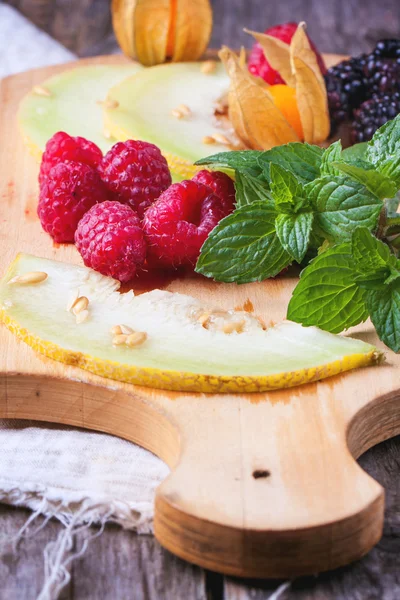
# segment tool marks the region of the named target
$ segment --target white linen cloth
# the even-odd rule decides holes
[[[44,555],[45,581],[37,600],[53,600],[68,582],[70,577],[67,567],[73,558],[83,553],[90,538],[98,534],[98,529],[88,529],[95,524],[102,527],[108,522],[113,522],[141,533],[151,533],[155,489],[168,474],[168,467],[160,460],[149,452],[131,443],[113,436],[56,425],[14,420],[0,420],[0,502],[30,508],[34,512],[13,539],[2,538],[0,532],[0,551],[10,550],[10,543],[17,552],[17,544],[22,535],[34,535],[37,515],[57,518],[64,526],[57,538],[53,540],[43,549]],[[83,546],[71,555],[74,533],[83,529],[89,530]]]
[[[52,65],[74,60],[75,55],[32,24],[13,8],[0,1],[0,78],[29,69]]]
[[[22,421],[0,421],[0,502],[27,507],[34,511],[14,540],[3,539],[0,532],[0,550],[9,549],[9,542],[17,542],[22,535],[32,534],[36,526],[34,522],[39,514],[59,519],[65,526],[57,538],[44,549],[45,581],[39,599],[46,600],[56,598],[60,590],[69,580],[67,566],[70,562],[74,531],[95,523],[102,526],[111,520],[141,533],[150,533],[152,529],[154,495],[155,489],[168,473],[166,465],[149,452],[131,443],[112,436],[65,427]],[[76,57],[46,34],[42,32],[11,7],[0,2],[0,77],[37,67],[70,61]],[[88,535],[96,535],[98,530],[88,530]],[[76,553],[84,552],[85,546]]]

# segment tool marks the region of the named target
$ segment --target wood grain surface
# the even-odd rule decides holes
[[[274,24],[289,21],[306,21],[313,39],[323,51],[350,54],[368,51],[377,40],[383,37],[398,37],[400,33],[400,3],[396,0],[309,0],[287,0],[283,2],[268,2],[264,0],[212,0],[214,15],[214,24],[210,47],[219,47],[222,43],[237,47],[242,44],[249,47],[252,39],[242,31],[244,27],[257,30],[262,30]],[[35,23],[80,56],[103,54],[118,49],[112,31],[110,13],[110,0],[5,0],[10,4],[16,7]]]
[[[101,536],[91,541],[84,556],[74,561],[71,570],[71,580],[60,596],[60,600],[268,600],[281,583],[275,580],[254,581],[225,578],[214,573],[206,572],[177,558],[162,548],[153,537],[140,536],[113,526],[108,526]],[[296,579],[278,600],[397,600],[400,596],[400,513],[399,509],[400,487],[400,436],[377,446],[366,453],[359,461],[362,467],[386,488],[385,526],[382,539],[366,557],[350,566],[316,576]],[[62,527],[57,521],[51,521],[33,537],[24,538],[15,551],[8,547],[0,556],[0,600],[35,600],[43,582],[43,550],[47,543],[56,538]],[[0,525],[2,535],[14,535],[24,524],[30,513],[24,509],[0,506]],[[85,537],[80,533],[75,542],[74,552],[80,545]],[[40,516],[34,526],[40,525],[43,520]]]
[[[40,357],[2,328],[0,332],[0,417],[53,421],[111,433],[140,444],[154,452],[169,464],[173,472],[156,492],[155,534],[164,546],[179,556],[209,569],[234,575],[257,577],[290,577],[327,570],[363,556],[380,539],[383,519],[383,489],[359,468],[353,458],[378,442],[394,435],[400,430],[399,397],[400,382],[399,357],[390,352],[385,366],[356,371],[319,383],[267,394],[229,395],[176,394],[108,382],[85,372]],[[0,128],[5,139],[13,142],[0,148],[1,197],[7,209],[0,225],[2,243],[1,270],[21,251],[72,262],[81,262],[73,246],[56,247],[40,228],[35,212],[37,166],[24,149],[17,133],[15,115],[19,100],[32,86],[57,71],[59,67],[38,70],[2,80],[0,91]],[[259,316],[278,321],[284,317],[288,301],[295,279],[284,278],[240,286],[219,284],[203,279],[173,279],[165,289],[191,294],[206,302],[212,297],[214,304],[227,308],[251,303]],[[358,336],[380,345],[369,323],[359,327]]]

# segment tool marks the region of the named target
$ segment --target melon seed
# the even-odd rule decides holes
[[[80,296],[82,297],[78,297],[72,305],[71,309],[74,314],[77,315],[82,311],[87,309],[89,302],[88,298],[84,296]]]
[[[52,95],[52,93],[46,88],[42,86],[38,85],[37,85],[33,87],[33,92],[38,95],[47,97],[51,97]]]
[[[40,283],[46,280],[48,276],[47,273],[38,271],[33,271],[20,275],[16,276],[7,283],[12,284],[33,284]]]
[[[200,69],[202,73],[206,74],[210,74],[214,72],[216,68],[216,62],[212,60],[208,60],[203,62]]]
[[[148,335],[144,332],[135,332],[128,336],[126,343],[129,347],[134,347],[143,344],[146,340]]]

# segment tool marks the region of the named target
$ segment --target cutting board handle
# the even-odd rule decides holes
[[[245,577],[292,577],[331,569],[359,558],[371,549],[382,534],[384,502],[383,489],[361,469],[353,457],[378,442],[400,432],[399,396],[387,395],[367,405],[339,427],[337,417],[337,400],[318,397],[312,384],[301,391],[289,390],[264,398],[265,405],[261,414],[255,403],[236,396],[229,397],[229,402],[218,402],[218,397],[166,395],[163,409],[140,395],[140,388],[134,394],[115,388],[99,387],[82,382],[43,376],[15,374],[0,376],[0,417],[51,421],[109,433],[140,444],[163,458],[171,466],[172,472],[156,491],[155,534],[163,546],[184,559],[215,571]],[[200,411],[204,402],[213,403],[212,420],[209,411]],[[159,401],[164,392],[156,392]]]
[[[234,438],[241,433],[235,427],[235,419],[231,417],[229,430],[224,436],[220,420],[227,417],[215,410],[213,427],[202,421],[185,425],[180,463],[156,492],[155,534],[161,544],[182,558],[208,569],[236,576],[260,578],[266,577],[287,578],[329,570],[358,559],[369,551],[381,537],[384,517],[384,489],[362,470],[349,450],[347,436],[354,455],[400,430],[400,417],[389,419],[386,434],[377,426],[388,403],[377,403],[353,418],[349,426],[338,432],[337,425],[325,419],[315,432],[311,423],[305,431],[302,415],[307,398],[303,397],[290,418],[299,428],[287,425],[287,437],[279,440],[283,430],[276,421],[285,420],[284,409],[268,423],[263,422],[253,436],[243,437],[244,421],[253,417],[238,416],[243,438],[235,447]],[[315,445],[304,444],[309,436],[314,436]],[[236,453],[239,445],[241,456]]]

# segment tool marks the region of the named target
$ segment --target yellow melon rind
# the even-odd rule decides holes
[[[339,360],[320,366],[311,368],[265,376],[225,376],[207,375],[176,371],[134,367],[107,360],[101,360],[86,354],[68,350],[31,334],[14,320],[8,316],[4,310],[0,308],[0,321],[18,338],[38,352],[50,358],[68,365],[80,368],[102,377],[136,385],[174,391],[212,393],[242,393],[263,392],[294,387],[302,384],[314,382],[354,369],[380,363],[382,359],[382,354],[374,349],[364,354],[354,354],[346,356]]]

